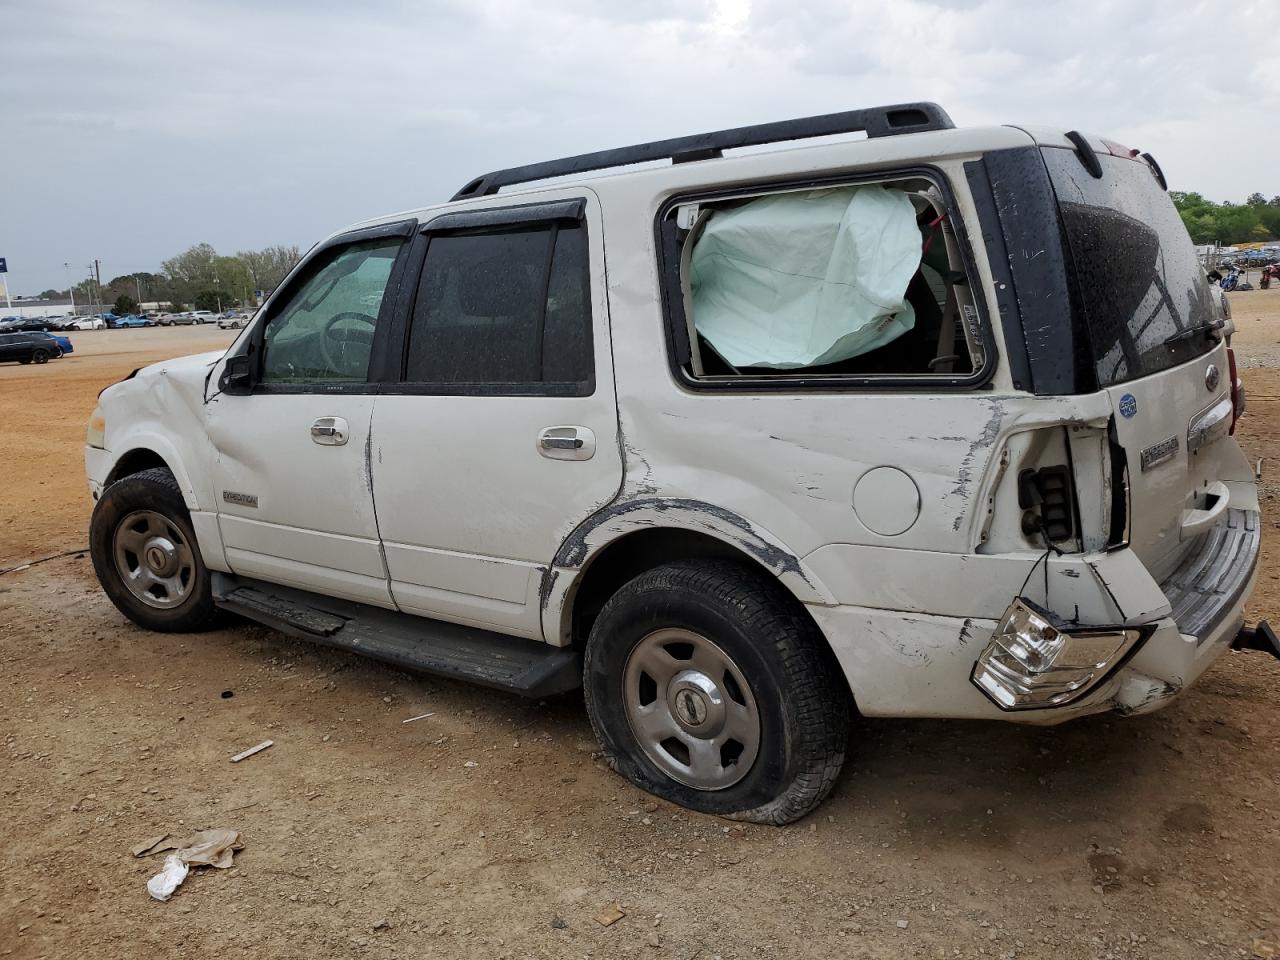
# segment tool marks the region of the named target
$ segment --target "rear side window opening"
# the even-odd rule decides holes
[[[673,364],[686,382],[703,387],[826,387],[972,383],[986,372],[988,352],[961,247],[943,192],[931,177],[913,174],[868,181],[747,189],[730,195],[680,198],[668,203],[658,217]]]

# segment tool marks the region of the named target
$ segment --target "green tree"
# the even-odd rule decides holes
[[[200,243],[191,247],[186,251],[162,262],[162,269],[170,284],[170,296],[186,301],[192,300],[196,292],[212,288],[216,273],[214,266],[218,255],[209,243]]]
[[[257,251],[241,251],[235,256],[243,262],[249,273],[253,291],[262,290],[265,295],[270,295],[300,258],[299,248],[295,245],[276,245]]]
[[[51,300],[63,298],[67,297],[67,291],[59,291],[51,288],[43,291],[38,295],[38,299],[43,300]]]
[[[1254,192],[1247,197],[1245,203],[1247,206],[1254,207],[1259,207],[1264,205],[1268,202],[1262,193]]]
[[[115,298],[112,310],[117,316],[123,316],[129,314],[136,314],[139,308],[137,300],[127,294],[121,294]]]
[[[248,303],[253,290],[251,274],[245,262],[238,256],[218,256],[215,261],[215,267],[217,283],[215,289],[221,292],[224,304]]]
[[[224,302],[217,291],[210,289],[206,289],[196,293],[193,299],[194,309],[201,310],[217,311]]]

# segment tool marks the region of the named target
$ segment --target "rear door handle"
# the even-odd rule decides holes
[[[349,428],[348,423],[343,417],[322,417],[315,420],[309,429],[313,442],[322,445],[346,445],[349,435]]]
[[[550,459],[569,460],[587,460],[593,457],[595,450],[595,438],[593,432],[586,427],[566,425],[543,428],[538,435],[538,450],[541,455]]]

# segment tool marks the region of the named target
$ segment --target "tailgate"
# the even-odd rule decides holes
[[[1222,479],[1231,459],[1229,433],[1232,416],[1226,348],[1220,345],[1200,357],[1167,370],[1107,388],[1114,415],[1117,440],[1125,450],[1129,480],[1129,545],[1158,580],[1175,567],[1195,538],[1223,519],[1229,504],[1229,492]]]

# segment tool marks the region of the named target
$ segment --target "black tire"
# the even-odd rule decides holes
[[[166,468],[152,468],[122,478],[109,486],[96,504],[90,521],[90,550],[96,574],[109,598],[126,617],[144,628],[166,632],[193,632],[211,627],[216,615],[209,573],[202,560],[186,506],[177,482]],[[190,549],[193,565],[186,596],[177,606],[162,608],[151,606],[136,597],[125,584],[115,558],[115,534],[122,521],[138,510],[152,511],[173,525]]]
[[[49,360],[50,354],[48,350],[43,348],[38,348],[32,352],[31,360],[37,364],[44,364]]]
[[[728,818],[780,825],[795,821],[813,810],[830,792],[843,763],[849,735],[851,697],[839,667],[826,642],[796,600],[775,579],[744,564],[722,561],[688,561],[656,567],[624,585],[606,604],[594,624],[584,654],[584,692],[588,714],[611,767],[639,787],[684,807]],[[670,627],[690,631],[713,641],[729,657],[749,687],[759,717],[759,748],[748,771],[735,783],[721,789],[700,789],[683,784],[656,765],[634,734],[626,708],[626,667],[631,653],[647,637]]]

